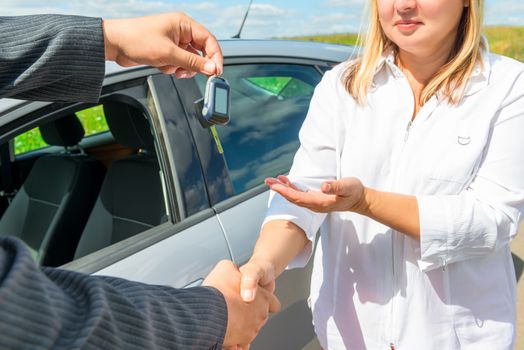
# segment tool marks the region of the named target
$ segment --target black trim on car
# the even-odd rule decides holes
[[[169,216],[170,216],[173,222],[179,222],[185,217],[181,195],[180,184],[175,172],[175,165],[173,161],[173,155],[170,148],[167,145],[164,116],[159,106],[158,96],[156,92],[156,87],[154,82],[156,76],[150,76],[147,81],[148,88],[147,97],[148,110],[151,114],[151,126],[155,135],[157,154],[161,165],[164,188],[164,195],[168,197],[165,198]]]
[[[172,162],[172,176],[176,178],[177,184],[177,198],[181,198],[181,220],[202,210],[210,208],[209,200],[208,200],[204,177],[190,128],[185,117],[185,112],[183,103],[179,98],[178,92],[173,84],[171,77],[163,75],[158,75],[153,77],[153,82],[157,96],[159,113],[163,115],[163,130],[165,142],[165,146]]]
[[[191,131],[192,138],[200,160],[201,170],[205,180],[209,201],[211,206],[224,200],[234,195],[234,191],[232,182],[230,178],[224,155],[219,152],[218,145],[210,130],[203,128],[198,120],[197,115],[198,111],[195,107],[194,102],[202,97],[195,80],[193,79],[184,79],[178,80],[172,79],[175,85],[184,109],[186,119]]]

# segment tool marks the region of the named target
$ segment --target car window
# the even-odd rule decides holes
[[[145,96],[143,85],[138,85],[101,99],[101,104],[93,107],[74,110],[74,105],[66,112],[56,108],[42,109],[37,127],[15,137],[15,146],[18,154],[27,153],[22,157],[17,157],[12,164],[13,183],[17,191],[11,203],[0,216],[0,235],[8,233],[25,241],[37,262],[47,266],[58,266],[90,254],[143,232],[148,231],[171,220],[167,200],[162,166],[156,146],[158,136],[152,128],[151,115],[146,106],[135,100],[135,96]],[[69,144],[93,135],[109,131],[110,124],[112,137],[94,137],[81,147],[61,147],[61,141],[67,139]],[[49,147],[42,139],[42,135],[53,142],[54,147]],[[77,132],[79,119],[85,130],[84,134]],[[46,152],[29,152],[48,146]],[[54,127],[41,128],[49,123],[57,123]],[[15,223],[24,222],[24,226]]]
[[[14,142],[14,147],[15,155],[20,155],[32,151],[48,147],[47,143],[43,139],[41,135],[38,127],[37,127],[15,137]]]
[[[155,147],[156,136],[152,131],[151,122],[147,113],[137,102],[129,100],[125,102],[118,99],[107,99],[99,106],[74,113],[83,123],[86,133],[92,135],[109,130],[106,118],[109,122],[115,143],[107,144],[100,144],[84,151],[92,157],[103,163],[108,157],[112,159],[108,165],[98,196],[85,225],[75,251],[74,258],[77,259],[165,223],[169,220],[163,183],[162,170]]]
[[[102,104],[79,111],[75,113],[83,126],[85,131],[85,136],[95,135],[109,130],[104,113],[103,107]],[[14,142],[15,155],[18,155],[45,148],[49,146],[42,138],[39,128],[37,127],[17,136]]]
[[[261,88],[276,96],[285,97],[291,97],[298,96],[311,95],[314,89],[314,87],[298,79],[293,78],[289,77],[254,77],[246,79],[248,81],[256,86]]]
[[[315,86],[320,82],[321,75],[314,66],[283,64],[247,64],[226,66],[223,75],[231,85],[231,122],[227,125],[216,129],[224,150],[224,154],[236,194],[241,193],[262,184],[266,177],[287,173],[292,163],[293,157],[299,146],[298,133],[306,115]],[[203,94],[206,81],[205,77],[197,77],[197,82]]]
[[[98,134],[109,130],[106,120],[104,112],[103,105],[98,105],[93,107],[82,110],[75,113],[81,122],[84,128],[85,132],[85,136],[89,136]]]

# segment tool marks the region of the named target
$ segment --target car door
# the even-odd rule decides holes
[[[148,112],[156,144],[156,150],[161,167],[161,174],[168,216],[168,221],[127,239],[99,250],[63,266],[78,271],[100,275],[109,275],[147,283],[182,287],[198,285],[220,259],[231,259],[229,249],[218,219],[210,205],[195,147],[180,100],[170,77],[160,74],[155,70],[147,70],[139,78],[140,86],[133,91],[113,89],[102,97],[101,101],[115,99],[124,100],[132,97],[136,103],[140,103]],[[124,77],[117,79],[116,86],[133,85]],[[131,76],[136,80],[138,75],[135,71]]]
[[[225,126],[218,126],[210,132],[215,135],[215,147],[225,162],[230,183],[223,183],[223,187],[232,186],[232,192],[211,201],[223,228],[230,247],[233,261],[239,265],[245,264],[251,255],[266,211],[269,192],[263,182],[266,177],[288,173],[294,154],[299,147],[298,132],[306,115],[314,89],[321,79],[322,71],[314,61],[300,60],[293,61],[264,58],[251,58],[247,60],[227,60],[223,75],[231,84],[231,122]],[[312,262],[304,268],[287,271],[278,278],[276,293],[282,303],[282,311],[270,319],[253,344],[251,349],[301,349],[316,343],[307,302]],[[195,77],[202,95],[204,91],[205,77]]]

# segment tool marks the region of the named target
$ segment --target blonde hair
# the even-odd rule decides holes
[[[482,63],[481,52],[485,48],[482,40],[482,29],[484,0],[469,0],[469,6],[465,7],[459,24],[456,41],[447,63],[442,66],[428,82],[421,93],[420,103],[424,104],[437,93],[441,93],[450,104],[458,104],[462,99],[467,82],[478,62]],[[359,43],[363,49],[362,55],[351,63],[346,70],[343,80],[349,94],[360,104],[364,104],[368,92],[372,84],[380,59],[391,50],[397,52],[397,47],[385,34],[381,26],[378,13],[377,0],[371,0],[370,17],[368,29],[365,40],[359,35]]]

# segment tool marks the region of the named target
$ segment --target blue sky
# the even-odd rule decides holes
[[[206,0],[202,1],[144,0],[38,0],[2,0],[0,15],[17,15],[43,13],[61,13],[113,18],[137,16],[161,12],[176,11],[184,11],[213,31],[220,38],[230,37],[237,32],[244,12],[249,1],[229,0],[214,1]],[[360,28],[364,5],[368,0],[255,0],[243,34],[244,38],[267,38],[271,37],[350,32],[357,32]],[[486,24],[524,25],[524,0],[486,0]]]

